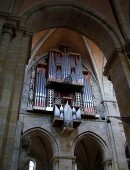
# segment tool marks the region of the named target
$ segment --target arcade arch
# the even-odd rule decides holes
[[[106,143],[97,135],[91,132],[84,132],[84,133],[79,135],[75,140],[73,144],[74,154],[76,157],[76,162],[77,170],[83,170],[87,169],[94,170],[102,170],[111,168],[112,164],[110,156],[109,150]]]
[[[49,1],[34,6],[23,13],[21,15],[21,26],[22,26],[26,27],[28,31],[32,32],[34,34],[43,30],[50,28],[66,28],[71,29],[82,34],[90,39],[102,50],[106,57],[108,59],[116,48],[121,48],[124,43],[123,39],[119,32],[108,22],[105,18],[94,11],[79,4],[75,2],[70,2],[62,1],[62,3],[58,1],[49,2]],[[39,18],[38,20],[36,19]]]
[[[40,31],[51,28],[66,28],[71,29],[85,36],[93,41],[101,50],[104,54],[107,60],[107,63],[105,67],[105,75],[112,81],[115,92],[119,106],[120,111],[122,116],[129,116],[129,108],[124,107],[130,104],[126,97],[130,95],[129,84],[128,73],[129,75],[129,64],[127,56],[124,50],[124,46],[125,44],[124,40],[122,36],[115,27],[110,24],[105,18],[94,11],[75,2],[65,1],[59,2],[61,1],[49,1],[34,6],[21,14],[21,21],[20,26],[26,28],[27,32],[31,32],[34,34]],[[123,126],[126,128],[125,131],[128,143],[128,146],[130,146],[130,138],[129,136],[130,128]],[[120,89],[122,89],[122,82],[126,82],[125,88],[120,94]],[[119,71],[120,71],[122,75],[119,79]],[[116,81],[118,77],[118,82]]]
[[[34,129],[30,129],[25,132],[24,131],[23,138],[27,139],[26,138],[26,137],[29,138],[30,142],[30,146],[27,147],[29,148],[25,150],[24,147],[23,147],[21,155],[22,155],[24,156],[24,158],[21,156],[20,159],[20,164],[23,163],[23,159],[24,160],[24,166],[25,164],[24,168],[23,166],[24,170],[31,169],[28,169],[33,167],[31,165],[33,165],[35,169],[39,170],[43,168],[43,166],[45,170],[52,169],[53,169],[53,157],[57,156],[58,154],[58,149],[56,141],[53,138],[48,132],[40,128],[32,128]],[[34,165],[32,164],[30,165],[30,161],[33,161]],[[22,153],[25,152],[26,152],[26,156]]]
[[[125,151],[126,157],[127,159],[128,167],[130,170],[130,155],[127,144],[126,142]]]

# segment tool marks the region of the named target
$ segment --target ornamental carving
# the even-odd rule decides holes
[[[11,38],[12,39],[16,37],[16,27],[11,23],[4,23],[2,30],[2,34],[6,33],[10,34]]]

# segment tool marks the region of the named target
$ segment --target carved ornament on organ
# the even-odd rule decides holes
[[[93,98],[92,90],[90,80],[90,75],[88,71],[83,71],[80,54],[74,53],[69,52],[69,48],[65,46],[61,46],[61,50],[50,50],[47,59],[45,63],[42,59],[32,67],[30,84],[29,89],[29,96],[28,100],[27,109],[29,111],[36,112],[34,111],[43,112],[48,112],[54,114],[53,127],[62,126],[65,128],[73,129],[79,126],[81,122],[81,117],[95,117],[96,113],[95,112],[95,108]],[[64,133],[69,133],[68,131],[64,131]]]

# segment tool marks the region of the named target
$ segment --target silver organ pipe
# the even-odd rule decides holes
[[[64,80],[66,77],[66,59],[64,54]]]
[[[76,75],[74,70],[72,70],[71,75],[72,79],[72,83],[75,84],[76,82]]]
[[[45,110],[46,104],[46,89],[45,82],[46,84],[45,72],[45,68],[44,70],[43,66],[37,66],[36,78],[35,91],[35,98],[34,109],[39,110]]]
[[[38,91],[38,87],[37,87],[35,82],[35,94],[34,101],[35,99],[34,103],[34,107],[33,105],[34,109],[36,109],[37,105],[37,101]],[[38,77],[36,77],[36,82],[39,82],[38,81]]]
[[[74,55],[70,55],[70,63],[71,67],[75,67],[75,56]]]
[[[64,80],[66,72],[65,69],[65,62],[66,64],[65,59],[65,54],[63,52],[62,61],[62,80]]]
[[[82,69],[81,58],[80,56],[76,56],[76,60],[77,66],[76,71],[77,83],[82,85],[83,83],[82,71],[81,67]]]
[[[70,57],[70,65],[71,71],[72,83],[75,84],[76,83],[76,79],[75,68],[75,56],[71,54]]]
[[[61,72],[61,56],[59,52],[56,54],[56,67],[57,65],[56,72],[56,79],[60,81],[61,81],[62,77]]]
[[[51,111],[51,113],[54,109],[54,116],[60,118],[64,119],[64,121],[66,121],[67,126],[72,126],[72,121],[77,120],[75,119],[80,120],[81,116],[83,113],[87,115],[95,115],[94,110],[94,104],[91,86],[89,80],[88,75],[83,75],[82,71],[82,67],[81,58],[79,54],[75,53],[70,53],[66,50],[62,51],[54,50],[49,51],[49,56],[48,63],[46,63],[47,67],[42,63],[38,63],[37,65],[33,71],[31,76],[32,84],[30,82],[30,92],[28,105],[28,109],[29,107],[35,110],[42,110]],[[58,99],[58,96],[61,100],[64,97],[68,98],[68,104],[66,104],[62,100],[60,104],[55,102],[57,97]],[[71,88],[64,91],[64,88],[68,88],[65,83],[68,83],[69,81],[69,86]],[[60,88],[59,90],[58,83],[62,83],[60,84]],[[83,91],[80,89],[84,86]],[[46,83],[48,87],[46,88]],[[62,84],[63,86],[63,91],[62,88]],[[46,81],[46,77],[47,75],[47,79]],[[70,114],[67,113],[69,112]]]
[[[67,76],[67,61],[68,63],[67,59],[68,59],[66,55],[66,52],[64,55],[65,61],[64,59],[65,63],[64,62],[65,66],[65,73],[64,78],[68,77]]]
[[[92,91],[90,83],[87,75],[84,75],[84,91],[83,95],[84,105],[84,110],[85,114],[91,115],[95,115],[94,110],[94,104]]]
[[[56,69],[55,58],[56,52],[53,52],[53,54],[54,54],[52,58],[52,62],[53,74],[53,80],[56,80]]]
[[[39,80],[39,76],[37,76],[39,69],[38,71],[38,66],[37,69],[36,78],[35,91],[35,98],[34,109],[38,109],[38,88]]]
[[[67,75],[68,77],[71,73],[70,66],[70,58],[69,54],[66,54],[67,59],[66,63],[67,65],[66,69],[67,67]]]
[[[50,52],[49,61],[49,79],[51,80],[55,80],[56,78],[56,67],[54,59],[55,57],[55,52],[53,51]]]
[[[50,72],[50,77],[52,81],[53,79],[53,61],[54,53],[55,52],[51,51],[49,60],[50,64],[49,66]]]
[[[52,52],[50,52],[49,55],[49,65],[48,78],[51,79],[52,79]]]
[[[56,65],[61,65],[61,56],[59,52],[57,52],[56,55],[56,60],[55,58],[56,61]]]

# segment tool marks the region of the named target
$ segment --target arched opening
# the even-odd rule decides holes
[[[35,161],[30,160],[29,163],[29,170],[36,170],[36,166],[34,162]]]
[[[129,170],[130,170],[130,154],[128,148],[128,146],[126,144],[125,151],[126,157],[128,165]]]
[[[21,26],[25,26],[27,27],[27,31],[31,32],[35,35],[41,31],[45,31],[51,29],[49,28],[58,29],[56,28],[63,29],[67,29],[80,34],[82,36],[91,40],[97,45],[104,55],[107,60],[109,59],[115,50],[119,48],[119,50],[124,42],[120,34],[107,20],[100,15],[90,9],[76,3],[63,1],[62,3],[58,1],[53,1],[55,2],[47,2],[36,5],[24,12],[21,16]],[[36,59],[35,55],[32,55],[32,58]],[[78,46],[80,43],[75,41]],[[46,39],[48,37],[44,37],[46,41]],[[86,54],[85,58],[86,60],[87,56]],[[47,33],[48,34],[46,31],[44,35]],[[53,39],[52,43],[55,40]]]
[[[104,161],[108,155],[107,156],[105,152],[104,154],[104,147],[102,143],[101,145],[101,141],[98,140],[94,135],[90,134],[85,134],[81,137],[78,137],[75,147],[74,152],[75,157],[76,155],[76,166],[77,170],[87,170],[85,169],[94,170],[104,170],[105,163]]]
[[[118,31],[104,18],[100,15],[98,14],[94,11],[79,4],[75,2],[70,2],[62,1],[62,3],[58,1],[49,2],[49,1],[34,6],[23,13],[21,15],[21,26],[26,26],[28,31],[35,33],[51,28],[67,28],[75,31],[78,32],[92,40],[103,52],[108,59],[114,50],[114,49],[120,47],[121,43],[124,43],[122,38]]]
[[[37,33],[41,31],[49,30],[51,28],[58,29],[56,28],[64,29],[66,28],[80,34],[82,36],[91,40],[97,45],[104,55],[107,60],[112,59],[112,54],[117,50],[115,49],[120,49],[124,42],[120,34],[107,20],[107,19],[98,14],[94,11],[90,9],[85,7],[80,4],[72,2],[67,2],[63,1],[62,3],[58,1],[53,1],[55,2],[47,2],[36,5],[24,12],[21,16],[21,26],[23,26],[27,27],[27,31],[31,32],[35,35]],[[113,89],[116,89],[115,85]],[[86,55],[85,58],[87,58]]]
[[[48,136],[40,130],[36,129],[32,129],[34,130],[30,130],[24,134],[24,139],[28,139],[30,140],[29,144],[27,149],[26,145],[27,147],[26,143],[28,143],[26,140],[25,140],[24,144],[22,148],[22,151],[20,159],[20,164],[26,165],[22,167],[21,165],[19,166],[21,167],[25,170],[40,170],[44,168],[46,170],[50,169],[49,170],[53,169],[53,166],[52,159],[55,153],[54,142],[53,144],[50,138],[49,139],[49,134]]]
[[[109,28],[106,21],[105,23],[105,19],[102,18],[102,19],[90,14],[91,14],[91,11],[85,9],[80,11],[80,8],[75,7],[77,6],[72,6],[69,4],[71,6],[67,6],[67,8],[63,8],[65,6],[60,4],[60,9],[58,4],[52,4],[55,6],[53,6],[49,4],[48,6],[41,6],[40,8],[32,10],[32,11],[23,17],[27,18],[22,22],[28,27],[28,30],[34,32],[34,33],[50,28],[55,28],[59,27],[61,28],[65,27],[80,33],[86,36],[95,42],[105,54],[106,58],[109,58],[115,49],[115,48],[120,47],[120,43],[122,42],[118,39],[120,39],[114,31],[110,25],[109,24]],[[95,148],[97,152],[96,154],[99,155],[97,154],[101,155],[97,158],[101,158],[99,160],[95,158],[95,162],[99,162],[96,164],[100,164],[102,159],[102,155],[100,150],[98,146]],[[40,18],[39,23],[35,26],[36,21],[37,23],[37,18]],[[69,11],[72,11],[71,20],[69,16],[71,12]],[[95,25],[92,29],[91,25]],[[86,144],[87,146],[90,144]],[[91,142],[94,143],[94,141]],[[83,11],[85,12],[80,12]],[[96,27],[96,32],[95,30]],[[84,139],[83,142],[84,144]]]

